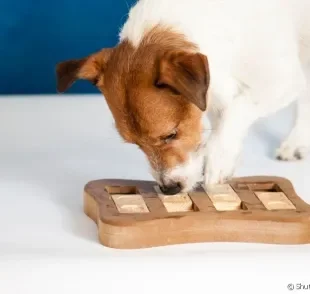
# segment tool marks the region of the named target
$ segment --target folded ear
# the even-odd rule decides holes
[[[209,70],[207,58],[205,55],[198,53],[193,53],[173,51],[167,53],[160,59],[159,72],[158,78],[156,82],[157,86],[169,88],[175,92],[181,94],[203,111],[205,111],[207,106],[206,97],[210,79],[209,74]]]
[[[87,80],[94,84],[98,81],[99,76],[104,73],[105,66],[110,56],[112,49],[108,48],[109,49],[104,49],[91,55],[84,58],[78,59],[68,60],[57,64],[56,68],[57,82],[57,91],[61,93],[65,92],[76,80],[81,79]]]

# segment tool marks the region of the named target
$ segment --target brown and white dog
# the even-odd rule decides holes
[[[282,108],[298,98],[298,115],[294,129],[277,151],[277,158],[285,160],[300,159],[308,152],[310,145],[310,0],[264,0],[258,1],[238,0],[141,0],[130,10],[128,19],[121,30],[119,44],[113,48],[104,49],[82,59],[65,61],[57,65],[58,91],[63,93],[76,79],[85,79],[97,86],[104,96],[115,120],[117,130],[126,142],[137,144],[146,155],[152,168],[153,175],[166,195],[191,190],[204,174],[205,185],[223,182],[233,174],[244,137],[253,122]],[[207,142],[203,135],[202,115],[207,109],[213,131]]]

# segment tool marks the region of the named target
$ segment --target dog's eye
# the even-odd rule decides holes
[[[173,131],[172,133],[167,136],[163,137],[162,139],[166,144],[170,142],[175,139],[177,135],[177,131]]]
[[[178,91],[173,87],[167,84],[163,83],[156,82],[155,85],[155,87],[159,89],[168,90],[173,94],[179,96],[180,94],[180,92]]]
[[[90,82],[95,86],[98,84],[99,80],[99,78],[97,77],[95,78]]]

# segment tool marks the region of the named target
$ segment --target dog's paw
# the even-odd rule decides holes
[[[276,150],[276,159],[284,161],[295,161],[304,159],[309,152],[310,148],[309,146],[296,146],[295,144],[291,145],[283,144],[280,148]]]
[[[240,152],[239,146],[232,144],[227,144],[218,138],[214,137],[207,143],[206,152],[206,158],[204,178],[204,185],[220,184],[224,183],[232,177],[235,170],[236,165]]]
[[[306,157],[307,154],[310,150],[310,136],[307,134],[302,135],[304,136],[300,136],[296,135],[299,134],[294,130],[293,130],[287,139],[281,144],[280,148],[276,150],[276,158],[279,160],[288,161],[292,161],[301,160]]]

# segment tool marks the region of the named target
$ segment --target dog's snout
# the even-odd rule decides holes
[[[166,185],[160,186],[161,191],[166,195],[174,195],[180,193],[182,189],[181,183],[177,182],[171,182],[173,183],[169,183],[169,185]]]

